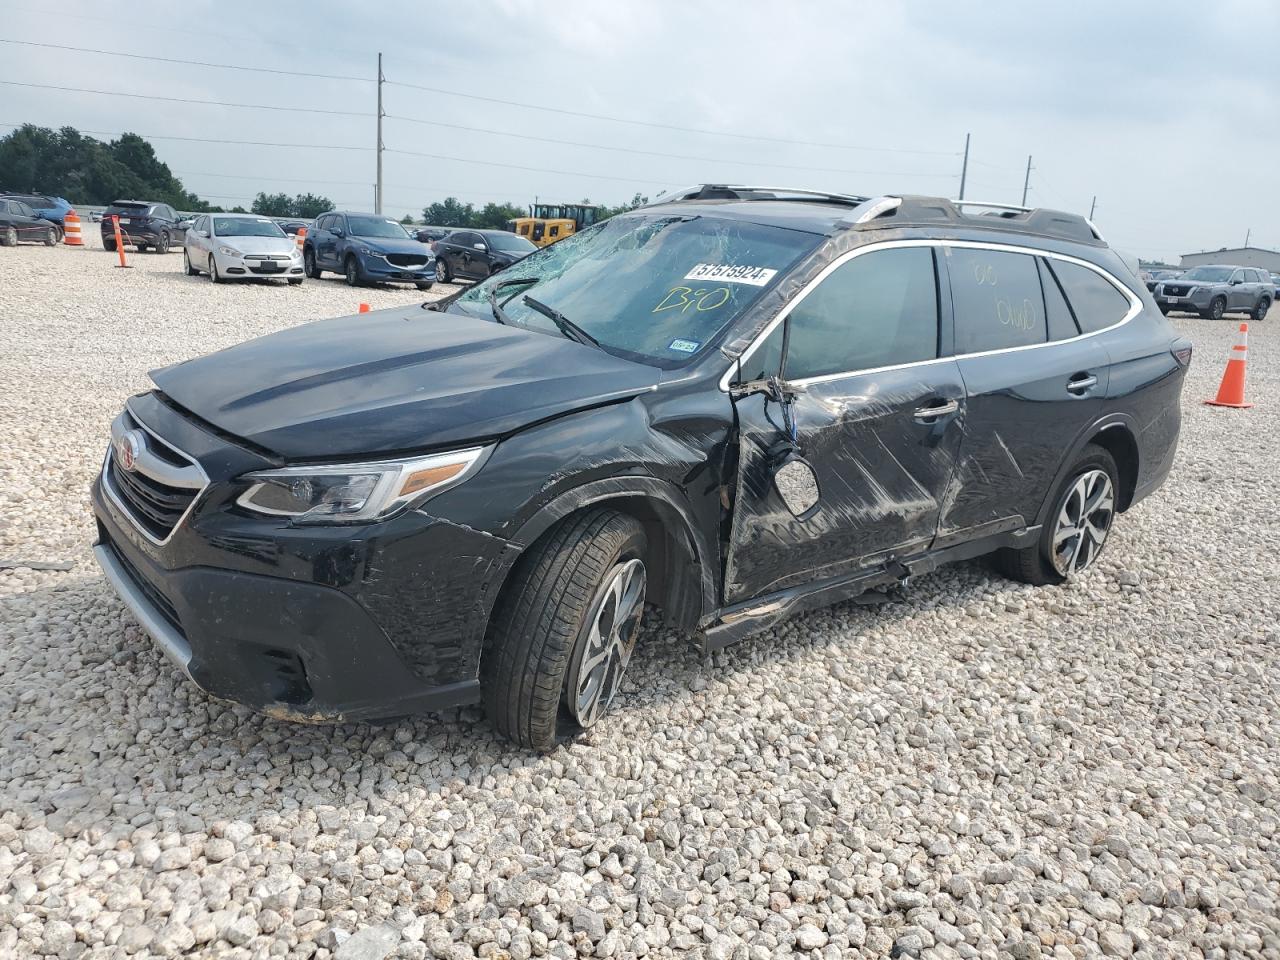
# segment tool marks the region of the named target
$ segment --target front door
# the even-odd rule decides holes
[[[932,543],[960,443],[965,394],[957,365],[940,342],[940,299],[932,248],[916,245],[860,249],[833,265],[792,303],[785,318],[743,362],[742,381],[755,380],[780,370],[792,391],[796,447],[817,475],[818,506],[802,520],[790,514],[772,481],[772,463],[779,441],[784,441],[790,427],[778,402],[759,392],[734,400],[740,430],[739,471],[725,579],[725,603],[731,604],[792,586],[852,574],[927,550]],[[785,361],[781,362],[784,329],[788,340]]]

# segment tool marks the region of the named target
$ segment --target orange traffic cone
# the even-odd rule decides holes
[[[1226,368],[1216,398],[1204,402],[1210,405],[1238,408],[1251,408],[1253,404],[1245,402],[1245,390],[1248,323],[1240,323],[1238,341],[1232,348]]]
[[[64,245],[84,248],[84,243],[82,237],[80,219],[73,209],[66,213],[64,220]]]
[[[300,227],[296,235],[296,245],[300,250],[304,247],[307,231],[307,227]]]
[[[358,312],[361,313],[366,313],[370,312],[370,304],[363,302],[359,303]]]

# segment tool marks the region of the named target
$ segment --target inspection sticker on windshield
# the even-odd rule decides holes
[[[697,351],[701,345],[699,341],[695,341],[684,339],[673,339],[669,345],[669,349],[675,351],[687,353],[693,353]]]
[[[778,271],[776,269],[746,265],[699,263],[683,278],[687,280],[738,283],[760,286],[766,286]]]

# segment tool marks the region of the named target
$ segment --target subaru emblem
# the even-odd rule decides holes
[[[140,431],[132,430],[125,433],[116,440],[115,447],[116,457],[121,467],[127,471],[132,471],[135,466],[137,459],[143,448],[144,439]]]

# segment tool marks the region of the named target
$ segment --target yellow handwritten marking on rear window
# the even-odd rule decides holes
[[[682,314],[692,306],[697,312],[709,312],[726,304],[732,298],[732,292],[728,287],[704,288],[693,288],[685,286],[676,286],[671,288],[651,313],[657,313],[672,310],[679,310]]]

